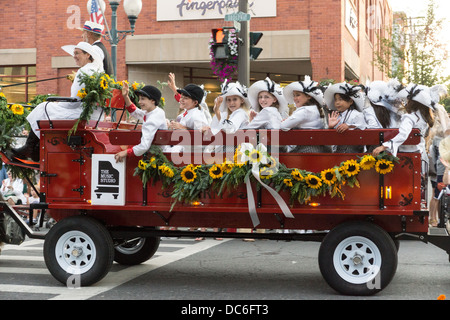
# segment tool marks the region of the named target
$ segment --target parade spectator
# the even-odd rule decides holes
[[[0,189],[0,191],[5,201],[6,200],[7,200],[9,204],[13,205],[17,203],[20,199],[23,193],[23,180],[13,176],[11,171],[8,171],[7,174],[8,177],[2,181],[2,185]]]

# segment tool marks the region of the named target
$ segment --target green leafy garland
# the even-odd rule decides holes
[[[219,196],[226,190],[232,190],[244,184],[247,178],[255,180],[251,174],[252,164],[258,162],[262,155],[255,150],[246,155],[253,160],[241,162],[242,153],[238,147],[235,153],[233,161],[226,160],[219,164],[195,165],[191,164],[181,167],[177,167],[166,158],[159,147],[153,146],[149,149],[150,159],[146,160],[140,160],[134,174],[140,176],[144,185],[151,181],[154,185],[159,180],[164,188],[172,187],[172,200],[171,211],[177,202],[191,203],[199,200],[202,192],[212,189],[218,192]],[[382,175],[389,173],[394,169],[394,163],[399,163],[399,159],[387,153],[383,153],[375,157],[368,154],[356,159],[350,159],[342,162],[338,165],[316,173],[296,168],[288,168],[266,153],[265,155],[271,160],[266,164],[259,164],[260,179],[272,187],[278,192],[286,190],[290,193],[290,205],[293,206],[296,200],[301,204],[309,202],[313,197],[329,195],[333,197],[337,196],[344,199],[345,195],[341,189],[345,185],[352,187],[361,187],[357,178],[362,170],[374,170]],[[262,187],[258,184],[258,188]]]

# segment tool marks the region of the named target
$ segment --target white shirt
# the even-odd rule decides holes
[[[211,123],[211,130],[214,135],[218,133],[221,129],[222,130],[227,133],[231,134],[244,127],[248,124],[249,117],[247,112],[244,109],[240,108],[231,113],[227,120],[228,114],[227,112],[221,113],[221,118],[220,122],[215,114]]]
[[[192,129],[199,130],[205,126],[208,126],[209,124],[203,111],[196,107],[193,108],[185,111],[177,117],[177,121],[188,129]]]
[[[155,135],[158,129],[167,130],[167,124],[164,110],[158,107],[155,108],[155,109],[149,112],[144,111],[138,108],[136,108],[134,112],[130,113],[131,116],[137,119],[144,121],[142,127],[142,134],[140,144],[133,147],[133,152],[135,156],[141,156],[150,149]]]
[[[351,109],[349,108],[340,114],[340,118],[339,122],[336,126],[336,127],[344,123],[348,125],[349,126],[354,126],[356,130],[357,129],[363,130],[366,129],[367,125],[366,120],[365,122],[364,114],[355,109]]]
[[[277,108],[273,107],[265,107],[259,112],[249,124],[245,126],[245,129],[280,129],[282,118]]]
[[[5,186],[2,182],[2,185],[0,189],[2,195],[7,195],[5,194],[19,196],[22,194],[23,190],[23,180],[21,179],[17,179],[17,178],[13,181],[12,182],[10,178],[6,178],[5,180],[4,178]],[[9,189],[8,186],[12,186],[12,189]]]
[[[364,117],[366,121],[367,125],[367,129],[382,129],[383,127],[376,116],[374,108],[371,106],[369,106],[363,110]],[[389,113],[391,121],[389,128],[398,128],[399,124],[398,119],[395,113],[389,111]]]
[[[281,124],[281,129],[286,131],[292,129],[324,129],[325,127],[324,119],[320,117],[319,111],[315,105],[311,105],[307,106],[297,107],[295,111],[285,120]]]

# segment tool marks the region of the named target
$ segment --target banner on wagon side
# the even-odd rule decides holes
[[[91,183],[91,203],[94,205],[125,205],[125,161],[117,163],[114,158],[114,154],[93,154],[92,158]]]

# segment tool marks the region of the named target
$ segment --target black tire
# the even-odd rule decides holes
[[[398,262],[397,249],[392,239],[383,229],[376,225],[368,222],[359,221],[346,223],[338,226],[329,232],[322,242],[319,252],[319,265],[322,275],[328,284],[339,293],[347,295],[366,296],[375,294],[384,289],[390,282],[395,274]]]
[[[115,252],[114,261],[120,264],[125,265],[136,265],[144,262],[150,259],[155,253],[159,247],[160,241],[160,237],[140,237],[142,238],[137,238],[115,247]]]
[[[64,218],[52,227],[46,236],[44,244],[44,257],[46,265],[51,274],[59,281],[68,286],[89,286],[99,281],[106,276],[112,266],[114,255],[114,249],[112,239],[106,228],[100,223],[92,218],[85,216],[71,216],[73,217]]]

